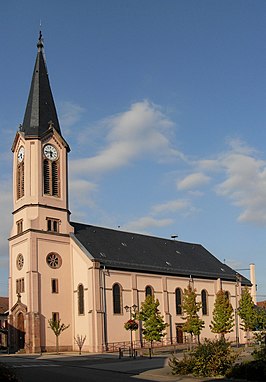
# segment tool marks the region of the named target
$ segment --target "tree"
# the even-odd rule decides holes
[[[256,330],[264,333],[265,336],[266,332],[266,309],[261,307],[256,306],[255,308],[256,314]]]
[[[70,325],[65,325],[63,322],[61,325],[61,321],[60,319],[58,320],[51,319],[47,321],[49,322],[48,323],[49,327],[54,333],[56,337],[56,349],[57,355],[59,352],[59,337],[62,333],[62,332],[66,330]]]
[[[248,287],[245,287],[242,293],[241,297],[239,301],[239,307],[237,311],[238,314],[242,321],[241,324],[241,328],[247,332],[247,340],[249,340],[249,335],[250,331],[255,330],[255,329],[257,325],[258,317],[253,300],[249,291]]]
[[[233,309],[228,297],[227,293],[222,289],[217,292],[215,301],[214,306],[213,315],[213,319],[210,326],[212,332],[220,334],[222,339],[224,339],[226,333],[231,332],[234,325]]]
[[[189,282],[188,288],[184,290],[182,305],[182,311],[186,314],[182,318],[186,320],[183,326],[182,330],[190,334],[190,349],[192,344],[193,336],[194,335],[196,336],[199,342],[200,331],[204,328],[204,321],[199,318],[198,313],[201,308],[201,303],[196,301],[196,291]]]
[[[81,335],[77,334],[77,337],[74,337],[74,339],[76,343],[79,348],[79,355],[81,355],[81,351],[83,346],[86,339],[86,334],[83,338],[83,335]]]
[[[152,295],[148,295],[145,300],[141,305],[141,309],[137,315],[137,318],[143,322],[143,329],[142,333],[145,340],[150,342],[152,348],[153,341],[160,341],[166,335],[165,330],[168,325],[164,320],[158,308],[159,306],[159,302],[157,298],[156,301]]]

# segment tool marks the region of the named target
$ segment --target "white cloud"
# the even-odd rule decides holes
[[[80,106],[68,101],[67,101],[60,103],[59,108],[60,120],[60,124],[63,129],[65,133],[68,132],[68,128],[69,128],[74,125],[80,120],[81,116],[85,111],[85,109]]]
[[[158,160],[164,160],[168,158],[176,157],[184,159],[182,153],[176,150],[172,147],[170,137],[173,124],[162,112],[159,107],[147,101],[133,103],[129,110],[105,119],[99,124],[103,131],[108,131],[106,136],[105,147],[100,150],[96,156],[79,159],[70,161],[70,170],[76,174],[83,173],[101,173],[122,167],[127,165],[132,161],[139,159],[144,156],[153,155]]]
[[[179,190],[187,190],[209,182],[216,184],[213,188],[218,196],[221,196],[229,199],[233,205],[237,206],[240,210],[238,220],[244,222],[251,222],[263,225],[266,225],[266,161],[259,158],[259,155],[254,148],[248,146],[240,140],[233,140],[229,142],[229,150],[211,159],[201,159],[197,162],[190,163],[194,168],[194,172],[182,180],[177,182],[177,186]],[[198,168],[201,172],[195,172]]]
[[[226,178],[224,181],[218,184],[216,189],[218,194],[229,198],[235,206],[237,206],[242,210],[238,218],[239,221],[247,221],[265,225],[266,223],[266,161],[261,160],[250,154],[244,154],[236,152],[230,152],[229,154],[224,156],[222,163],[225,172]]]
[[[144,233],[151,228],[156,227],[158,228],[167,226],[172,224],[174,220],[170,219],[156,219],[150,216],[144,216],[129,223],[124,227],[123,228],[129,231],[139,232]]]
[[[173,200],[160,204],[154,205],[152,208],[152,212],[157,213],[165,213],[165,212],[169,213],[173,213],[179,210],[183,210],[189,207],[189,203],[187,200],[183,200],[179,199],[181,200]]]
[[[70,196],[71,204],[71,209],[77,213],[79,212],[77,211],[84,212],[84,207],[94,207],[95,205],[92,194],[96,191],[97,191],[97,186],[96,184],[83,179],[71,179],[69,183]]]
[[[183,190],[192,189],[199,187],[206,184],[210,181],[210,177],[205,174],[201,172],[197,172],[197,173],[190,174],[180,181],[177,181],[177,187],[179,190]]]

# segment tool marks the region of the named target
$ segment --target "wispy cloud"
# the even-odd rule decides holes
[[[129,231],[131,231],[145,233],[149,231],[149,229],[156,228],[164,227],[169,225],[173,223],[173,219],[168,218],[162,219],[157,219],[153,217],[149,216],[144,216],[132,221],[124,226],[123,228]]]
[[[82,115],[85,111],[85,109],[78,105],[68,101],[67,101],[59,103],[59,107],[60,123],[65,133],[69,133],[69,128],[73,126],[80,120]]]
[[[157,214],[164,213],[175,213],[176,211],[183,210],[189,207],[189,203],[187,200],[183,200],[179,199],[177,200],[173,200],[163,203],[155,205],[152,208],[152,212]]]
[[[252,222],[265,225],[266,223],[266,161],[259,158],[249,152],[245,154],[241,149],[241,151],[235,150],[224,156],[221,164],[225,172],[225,180],[217,185],[216,190],[218,195],[219,195],[229,198],[233,204],[240,208],[241,211],[237,220],[244,222]]]
[[[187,176],[183,179],[177,181],[177,188],[180,190],[187,190],[194,189],[206,184],[210,181],[210,177],[205,174],[201,172],[196,172],[198,173],[194,173]]]
[[[106,134],[104,147],[93,157],[84,158],[71,161],[70,166],[72,172],[76,174],[83,173],[102,173],[116,169],[127,165],[132,161],[151,155],[155,157],[157,161],[163,160],[174,157],[183,158],[183,154],[172,147],[171,140],[171,130],[174,126],[171,120],[163,113],[159,107],[147,101],[143,101],[132,104],[128,111],[106,118],[98,124]]]
[[[214,191],[216,195],[227,199],[234,205],[238,207],[240,211],[238,218],[239,222],[250,222],[262,225],[266,225],[266,161],[260,158],[258,153],[254,148],[250,147],[240,140],[234,140],[228,142],[229,146],[227,151],[219,154],[210,159],[204,158],[192,163],[193,172],[182,179],[177,181],[177,186],[178,190],[187,190],[205,185],[211,182],[213,186],[208,192]],[[199,173],[194,171],[200,169]]]
[[[72,176],[69,183],[70,203],[70,207],[73,212],[74,220],[82,219],[83,220],[85,216],[86,218],[87,212],[86,208],[95,208],[94,194],[97,190],[97,185],[84,179],[72,179]]]

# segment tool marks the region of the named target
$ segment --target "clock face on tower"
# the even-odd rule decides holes
[[[23,146],[21,146],[18,152],[18,161],[21,162],[22,162],[24,158],[25,150]]]
[[[58,152],[56,148],[52,145],[50,144],[48,144],[44,146],[43,151],[44,154],[46,158],[53,161],[57,159],[58,157]]]

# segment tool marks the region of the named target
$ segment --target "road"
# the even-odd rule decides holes
[[[166,361],[166,357],[157,357],[152,359],[144,358],[133,359],[127,358],[119,359],[113,356],[68,356],[56,357],[42,356],[38,357],[20,356],[0,356],[0,362],[12,367],[15,373],[19,378],[21,382],[71,382],[75,381],[100,382],[104,381],[113,382],[132,382],[152,380],[160,380],[162,379],[150,379],[153,377],[148,375],[143,379],[139,374],[148,370],[163,368]],[[165,376],[163,380],[166,381]]]

